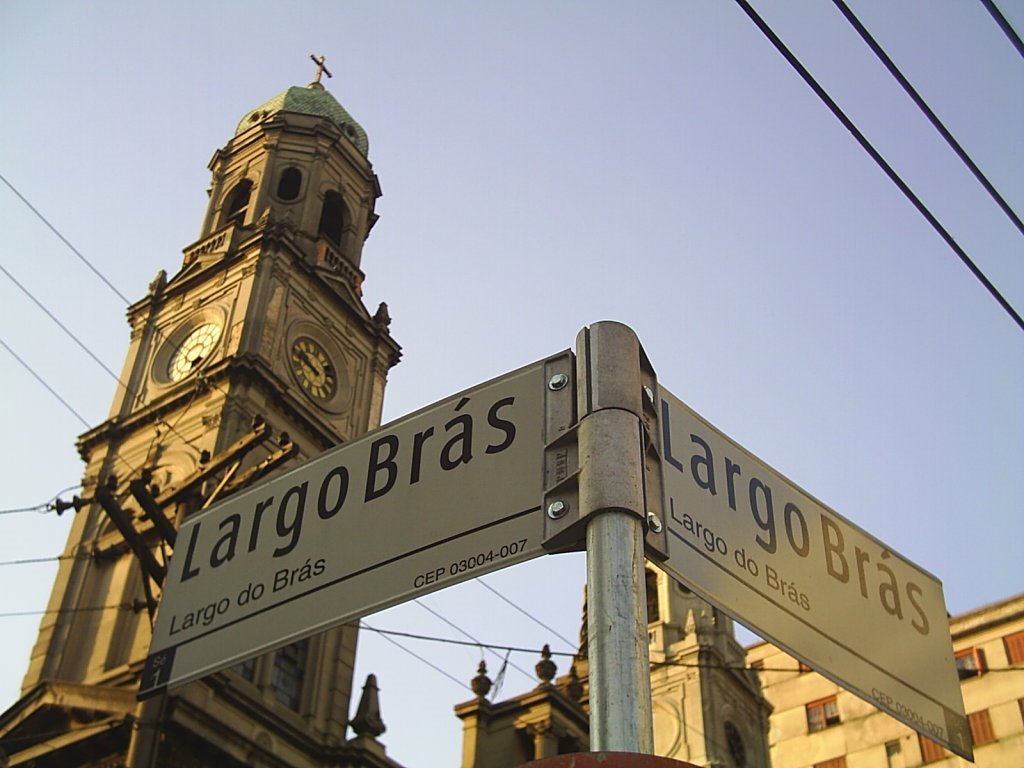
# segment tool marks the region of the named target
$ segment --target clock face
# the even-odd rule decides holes
[[[210,357],[221,334],[221,327],[216,323],[205,323],[191,331],[174,353],[168,367],[168,375],[171,380],[176,382],[185,378],[203,365]]]
[[[289,361],[293,373],[305,393],[312,398],[319,401],[326,401],[331,399],[337,391],[337,373],[327,353],[319,343],[308,337],[300,337],[293,342],[291,347]]]

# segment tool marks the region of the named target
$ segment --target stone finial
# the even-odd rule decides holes
[[[389,327],[391,323],[391,318],[389,313],[387,304],[385,302],[381,302],[373,318],[374,323],[380,327],[385,329]]]
[[[579,678],[575,660],[571,666],[569,672],[569,678],[564,685],[564,691],[571,700],[578,702],[582,699],[584,691],[584,687],[582,682]]]
[[[479,699],[484,699],[490,691],[492,687],[492,680],[486,675],[487,670],[485,661],[481,660],[478,667],[478,673],[471,681],[470,688]]]
[[[154,296],[161,295],[167,283],[167,275],[166,271],[161,269],[156,275],[149,285],[149,293]]]
[[[376,676],[370,673],[363,688],[363,692],[358,705],[356,715],[350,723],[357,735],[375,738],[383,734],[386,730],[380,712],[378,690]]]
[[[557,670],[556,664],[551,659],[551,653],[549,645],[545,644],[541,652],[541,660],[536,664],[535,669],[537,675],[541,682],[540,687],[550,686],[556,674]]]

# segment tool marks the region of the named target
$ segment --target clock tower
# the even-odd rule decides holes
[[[372,732],[348,738],[357,629],[341,627],[211,676],[140,706],[135,699],[165,564],[173,550],[176,526],[183,518],[285,464],[302,461],[378,426],[387,374],[400,357],[385,303],[370,313],[361,300],[363,246],[376,221],[375,203],[382,191],[369,159],[367,133],[319,82],[326,69],[321,56],[315,82],[286,90],[244,115],[230,139],[211,159],[212,182],[198,240],[188,246],[175,275],[157,274],[146,296],[129,307],[130,344],[108,419],[80,437],[78,447],[86,466],[81,497],[75,499],[76,516],[18,702],[0,716],[0,747],[13,764],[111,766],[392,766]]]

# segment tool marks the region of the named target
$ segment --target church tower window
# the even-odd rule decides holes
[[[288,167],[282,173],[280,177],[277,189],[277,197],[284,201],[291,201],[296,199],[299,195],[301,189],[302,177],[301,171],[297,168],[293,167]]]
[[[318,230],[318,234],[326,238],[340,248],[342,235],[347,222],[347,210],[344,202],[340,194],[334,191],[328,191],[325,196]]]
[[[238,183],[231,191],[224,207],[222,226],[232,223],[243,224],[252,192],[252,182],[247,179]]]
[[[303,679],[305,671],[309,645],[308,640],[303,640],[284,647],[277,651],[274,658],[274,664],[271,685],[275,697],[279,702],[292,709],[297,711],[299,708]]]

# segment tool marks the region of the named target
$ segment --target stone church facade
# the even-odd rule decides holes
[[[379,425],[387,373],[400,357],[385,304],[370,313],[361,300],[363,246],[378,217],[373,208],[382,191],[369,159],[367,133],[320,83],[324,68],[321,58],[315,83],[290,88],[245,115],[226,144],[213,154],[208,208],[202,213],[199,239],[185,248],[180,268],[170,277],[160,272],[144,297],[127,308],[131,340],[108,419],[80,437],[78,447],[85,464],[82,496],[75,499],[76,516],[23,684],[21,699],[0,716],[0,744],[6,764],[42,766],[388,766],[372,710],[364,714],[355,739],[348,738],[357,629],[342,626],[139,705],[135,696],[151,635],[151,622],[178,521],[260,478],[362,434]],[[368,707],[373,710],[375,688],[367,686]]]

